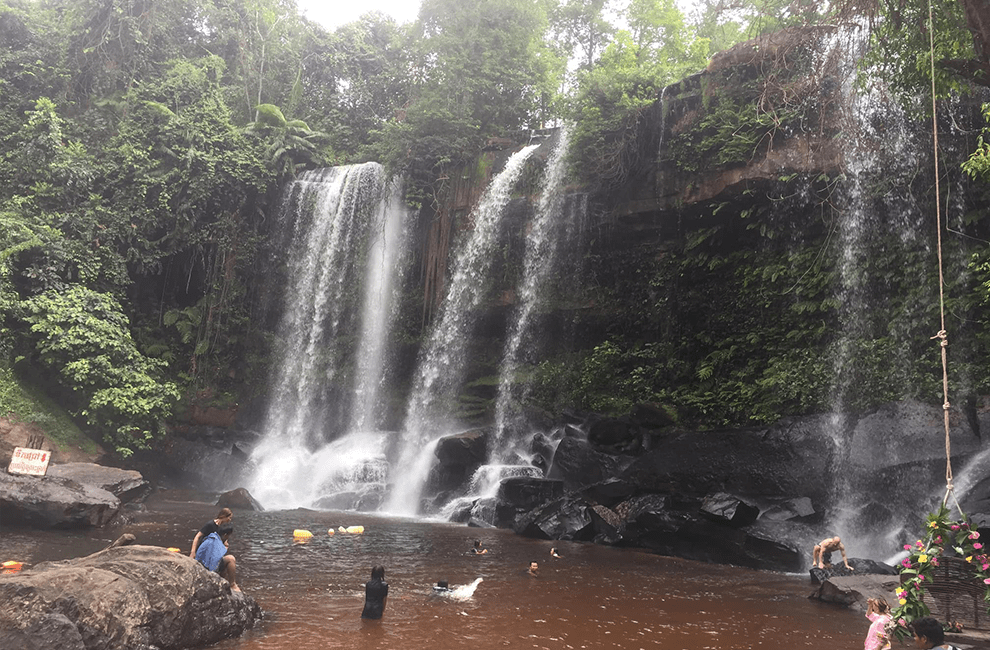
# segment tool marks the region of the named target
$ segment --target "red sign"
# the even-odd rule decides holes
[[[42,476],[46,475],[51,455],[51,451],[17,447],[14,449],[8,469],[8,472],[14,474],[22,474]]]

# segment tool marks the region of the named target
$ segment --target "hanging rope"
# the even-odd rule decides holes
[[[936,205],[938,265],[939,277],[940,331],[930,339],[938,339],[940,345],[943,376],[943,401],[946,465],[946,492],[941,505],[946,504],[950,495],[962,515],[962,511],[954,494],[953,478],[951,462],[950,421],[950,404],[948,394],[947,352],[948,340],[945,322],[944,280],[942,250],[939,167],[939,156],[935,75],[934,36],[934,26],[932,2],[928,0],[930,51],[932,108]]]

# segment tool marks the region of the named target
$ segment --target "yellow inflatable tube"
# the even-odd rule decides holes
[[[310,538],[314,535],[310,531],[303,529],[295,529],[293,532],[293,538]]]

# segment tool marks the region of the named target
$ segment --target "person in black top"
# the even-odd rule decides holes
[[[382,618],[386,604],[388,593],[388,585],[385,581],[385,571],[383,566],[379,565],[372,568],[371,580],[365,584],[366,592],[366,600],[361,616],[364,619],[378,619]]]
[[[488,549],[482,547],[481,539],[475,539],[473,548],[467,554],[477,555],[486,554],[488,553]]]
[[[218,532],[220,526],[231,523],[233,514],[231,510],[225,507],[220,510],[216,518],[202,527],[193,540],[189,557],[195,558],[197,549],[202,539],[204,539],[212,533]]]

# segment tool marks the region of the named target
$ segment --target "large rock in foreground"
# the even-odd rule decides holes
[[[119,513],[121,501],[113,494],[103,489],[66,478],[45,476],[41,477],[16,475],[0,470],[0,519],[7,522],[20,521],[41,527],[59,527],[102,526],[110,521]]]
[[[63,650],[103,649],[150,650],[154,648],[182,649],[201,646],[239,635],[258,621],[263,614],[254,599],[239,592],[231,592],[228,582],[186,556],[155,546],[124,546],[109,549],[78,559],[54,563],[44,563],[18,574],[0,576],[0,648]]]

